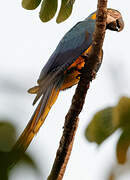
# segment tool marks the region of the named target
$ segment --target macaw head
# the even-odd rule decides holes
[[[107,29],[119,32],[122,30],[123,30],[124,26],[124,24],[121,13],[119,11],[112,9],[108,9],[107,12],[107,20],[106,29]]]
[[[117,10],[108,8],[107,11],[107,16],[106,29],[108,29],[114,31],[121,32],[119,31],[123,30],[124,26],[124,24],[121,13],[118,11]],[[95,12],[91,14],[90,14],[88,18],[84,19],[86,20],[90,19],[92,23],[92,20],[95,24],[96,18],[96,12]]]

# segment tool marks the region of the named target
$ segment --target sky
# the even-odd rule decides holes
[[[35,11],[27,11],[21,7],[21,1],[14,0],[10,1],[1,1],[0,12],[0,67],[0,97],[1,101],[0,106],[0,116],[11,120],[17,127],[17,136],[19,136],[25,127],[31,116],[35,108],[32,104],[34,96],[27,93],[27,90],[35,85],[41,70],[55,49],[60,40],[67,31],[79,21],[83,20],[91,13],[96,10],[97,2],[96,0],[90,1],[92,0],[76,0],[74,6],[72,15],[68,20],[60,24],[55,23],[56,18],[47,23],[42,23],[38,16],[40,6]],[[79,180],[96,180],[94,179],[106,180],[109,172],[116,164],[115,148],[120,132],[116,132],[113,136],[106,141],[99,147],[95,144],[85,140],[84,133],[85,128],[95,113],[103,108],[115,105],[121,96],[129,96],[130,92],[130,86],[129,82],[130,76],[129,46],[130,38],[129,31],[130,33],[130,12],[129,1],[109,0],[108,7],[117,9],[121,12],[125,23],[125,27],[123,31],[119,33],[107,31],[103,47],[104,53],[103,63],[98,73],[96,78],[92,83],[87,95],[85,104],[82,112],[80,115],[80,121],[70,159],[63,179],[68,180],[72,179]],[[56,103],[51,110],[44,124],[32,142],[27,151],[31,154],[40,168],[41,174],[38,179],[41,180],[46,179],[51,169],[59,143],[60,138],[62,134],[62,129],[64,122],[64,118],[70,106],[72,97],[76,88],[74,87],[66,91],[61,92]],[[36,180],[37,176],[32,171],[28,171],[25,166],[23,170],[19,169],[15,169],[15,173],[11,172],[10,180],[25,180],[27,179]],[[119,176],[120,165],[116,173],[116,180],[126,180],[130,178],[130,174]]]

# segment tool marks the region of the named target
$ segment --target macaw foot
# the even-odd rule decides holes
[[[80,68],[82,69],[77,69],[77,70],[80,74],[79,73],[76,77],[76,79],[80,79],[82,72],[83,74],[84,68]]]
[[[82,72],[83,74],[84,68],[84,67],[80,69],[76,68],[78,69],[76,69],[80,74],[77,75],[76,78],[77,79],[79,80],[81,76]],[[94,78],[95,80],[97,69],[91,73],[91,77],[92,81]],[[81,56],[84,60],[86,63],[88,60],[88,54],[84,55],[81,55]]]
[[[76,76],[76,80],[77,78],[79,80],[81,76],[81,74],[79,74]]]
[[[82,74],[84,69],[83,68],[77,71],[81,73],[77,75],[76,78],[76,79],[80,79],[80,78]],[[96,71],[93,71],[91,75],[92,79],[92,80],[96,78]]]

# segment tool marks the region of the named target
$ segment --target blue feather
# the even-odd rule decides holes
[[[91,16],[90,16],[84,20],[78,23],[69,31],[67,32],[63,38],[62,38],[57,47],[51,56],[46,64],[43,68],[39,77],[38,82],[39,82],[45,78],[50,73],[57,71],[57,70],[61,72],[62,73],[86,50],[87,50],[92,43],[92,37],[94,30],[95,24],[95,20],[94,20],[90,18]],[[88,34],[88,36],[86,39],[86,35]],[[93,12],[92,16],[94,14]]]

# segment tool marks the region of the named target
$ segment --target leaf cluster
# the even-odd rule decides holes
[[[6,121],[5,119],[0,121],[0,179],[4,180],[8,180],[9,174],[9,173],[11,169],[10,165],[12,160],[16,158],[17,154],[13,153],[10,151],[12,147],[16,141],[16,129],[14,125],[7,120]],[[39,172],[38,168],[36,164],[32,158],[28,153],[24,153],[21,158],[21,160],[19,164],[17,164],[17,166],[21,164],[21,163],[24,164],[28,165],[28,167],[31,167],[36,173],[40,173]]]
[[[28,10],[32,10],[36,9],[41,3],[40,13],[39,14],[40,19],[44,22],[47,22],[52,19],[55,15],[57,11],[58,5],[58,0],[42,0],[44,1],[40,0],[23,0],[22,3],[23,8],[27,9]],[[64,21],[71,15],[73,7],[73,5],[75,1],[76,0],[62,0],[61,5],[56,21],[58,23],[60,23]]]
[[[126,97],[122,97],[119,101],[117,105],[113,107],[109,107],[102,110],[96,113],[93,118],[89,125],[87,127],[85,131],[85,137],[91,142],[95,142],[99,145],[111,135],[118,129],[122,130],[121,131],[121,134],[117,143],[116,150],[116,154],[118,162],[118,163],[122,164],[126,162],[127,156],[127,152],[130,145],[130,98]]]

